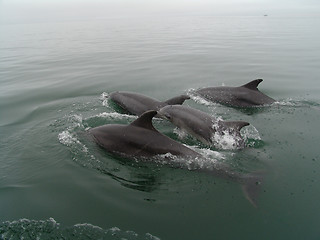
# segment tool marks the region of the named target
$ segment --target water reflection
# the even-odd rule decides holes
[[[122,186],[136,190],[146,192],[150,192],[154,191],[159,188],[161,184],[159,178],[152,169],[145,168],[133,167],[129,167],[125,170],[129,171],[129,176],[122,176],[120,175],[125,174],[120,170],[114,170],[99,168],[96,169],[101,173],[109,176],[114,180],[120,183]]]

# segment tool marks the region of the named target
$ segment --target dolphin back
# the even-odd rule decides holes
[[[263,80],[261,79],[256,79],[241,86],[237,87],[228,87],[224,86],[218,87],[213,87],[203,88],[196,91],[199,95],[210,101],[215,102],[229,106],[242,108],[253,107],[261,106],[271,104],[276,101],[272,98],[259,91],[258,86]]]

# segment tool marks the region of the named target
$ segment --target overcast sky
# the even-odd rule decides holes
[[[0,23],[11,23],[49,21],[80,20],[95,19],[113,17],[118,17],[147,15],[188,14],[193,14],[217,16],[260,16],[264,14],[271,16],[320,16],[320,0],[0,0]]]

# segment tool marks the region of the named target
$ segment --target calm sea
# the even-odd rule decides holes
[[[320,68],[320,18],[248,17],[179,16],[157,17],[141,17],[132,18],[109,18],[92,21],[0,25],[0,239],[7,239],[235,239],[320,239],[320,150],[319,146],[320,88],[319,80]],[[143,163],[111,156],[94,144],[86,135],[87,129],[109,123],[128,124],[137,117],[121,113],[107,98],[112,91],[133,91],[162,100],[186,93],[193,96],[185,104],[226,120],[247,120],[251,125],[242,131],[247,147],[241,151],[228,147],[228,142],[221,142],[221,148],[206,148],[165,121],[155,120],[154,125],[161,132],[210,157],[212,161],[227,164],[238,171],[249,172],[259,171],[265,173],[256,209],[245,198],[239,184],[187,169],[177,169],[161,163]],[[210,86],[239,86],[257,78],[264,78],[258,89],[278,101],[272,106],[254,110],[241,110],[206,102],[193,95],[195,89]]]

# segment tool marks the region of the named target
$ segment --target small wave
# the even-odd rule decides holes
[[[99,239],[103,239],[118,240],[123,239],[134,240],[138,240],[142,239],[147,240],[159,240],[161,239],[149,233],[146,233],[142,235],[137,234],[133,231],[124,231],[117,227],[112,227],[108,229],[104,229],[100,227],[87,223],[77,224],[73,226],[69,227],[62,227],[54,218],[50,218],[46,220],[36,220],[22,219],[14,221],[7,221],[0,224],[0,233],[1,239],[7,240],[20,239],[35,239],[39,240],[52,239],[68,239],[72,240],[75,239],[79,240],[86,239],[86,240],[90,239],[94,240]]]

